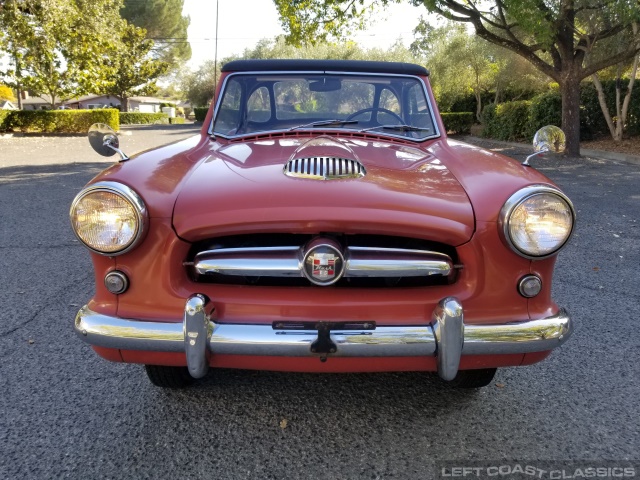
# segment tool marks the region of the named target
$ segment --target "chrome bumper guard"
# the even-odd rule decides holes
[[[432,323],[424,326],[379,326],[372,330],[330,330],[330,339],[336,346],[335,351],[325,355],[332,357],[370,357],[437,356],[438,374],[447,381],[457,376],[461,355],[520,354],[552,350],[565,342],[572,333],[572,322],[566,310],[562,307],[557,314],[544,319],[485,325],[464,325],[462,304],[456,299],[450,296],[440,301],[433,313]],[[276,330],[271,325],[221,324],[214,323],[207,314],[207,298],[202,295],[193,295],[186,301],[183,323],[165,323],[127,319],[103,315],[92,311],[86,306],[80,309],[75,320],[75,331],[85,341],[94,346],[118,349],[185,353],[190,374],[198,379],[208,372],[210,355],[221,354],[300,357],[321,356],[312,352],[312,345],[318,338],[318,332],[295,330]]]

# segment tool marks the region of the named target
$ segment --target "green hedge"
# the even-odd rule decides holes
[[[546,125],[550,125],[561,126],[561,121],[562,101],[560,92],[553,90],[538,95],[532,99],[531,108],[529,114],[529,122],[528,137],[532,138],[536,131],[540,128]]]
[[[169,118],[169,123],[172,124],[183,124],[185,123],[185,119],[182,117],[176,117],[172,118]]]
[[[466,134],[470,133],[472,125],[474,124],[474,113],[470,112],[451,112],[447,113],[440,113],[447,132]]]
[[[12,110],[0,110],[0,132],[9,130],[6,128],[4,124],[9,115],[11,111]]]
[[[193,109],[196,121],[202,122],[204,121],[209,109],[208,107],[197,107]]]
[[[169,124],[169,116],[165,113],[152,113],[130,112],[120,112],[120,124],[126,125],[139,124]]]
[[[556,89],[538,95],[531,100],[528,114],[526,127],[522,122],[524,111],[521,106],[512,106],[521,102],[512,102],[495,105],[491,103],[485,107],[482,114],[483,136],[504,140],[518,140],[523,139],[530,140],[538,129],[546,125],[552,125],[561,126],[562,104],[561,95]],[[609,131],[597,97],[597,91],[591,82],[582,82],[580,89],[580,136],[584,141],[599,135],[609,136]],[[640,88],[633,89],[625,131],[628,136],[640,135]],[[603,81],[603,88],[609,109],[615,109],[615,81]],[[512,108],[520,109],[520,116],[514,119],[509,113]],[[625,94],[628,80],[623,80],[622,94]],[[615,111],[610,111],[611,116],[615,117]]]
[[[515,101],[496,105],[494,104],[487,105],[483,110],[482,116],[483,132],[483,136],[500,140],[514,141],[528,139],[530,130],[529,114],[532,102],[530,101]]]
[[[95,123],[104,123],[117,131],[119,128],[118,109],[95,109],[93,110],[35,110],[9,111],[0,118],[0,131],[51,133],[86,133],[91,125]]]

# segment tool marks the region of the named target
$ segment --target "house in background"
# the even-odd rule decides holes
[[[0,100],[0,110],[18,110],[17,106],[14,105],[11,101],[7,100]]]
[[[40,96],[30,96],[27,92],[22,91],[22,110],[45,110],[51,108],[51,96],[44,94]]]
[[[77,98],[68,100],[62,103],[63,107],[74,109],[116,108],[121,109],[121,101],[119,97],[111,95],[88,95]],[[154,113],[161,112],[161,104],[166,103],[176,104],[168,100],[145,96],[135,96],[128,99],[129,107],[129,112]]]
[[[161,112],[161,104],[171,104],[175,106],[176,102],[168,100],[145,96],[135,96],[129,98],[129,111],[135,111],[143,113],[156,113]]]
[[[112,108],[120,108],[121,103],[118,97],[111,95],[97,95],[93,94],[91,95],[87,95],[64,101],[61,106],[71,109],[89,109]]]
[[[112,95],[103,95],[91,94],[59,102],[56,102],[56,108],[67,109],[85,109],[116,108],[121,109],[121,101],[119,97]],[[177,102],[146,96],[136,96],[128,98],[129,107],[129,111],[133,112],[150,113],[161,112],[161,104],[174,104]],[[37,97],[26,95],[22,101],[23,110],[32,110],[51,109],[51,97],[45,94]]]

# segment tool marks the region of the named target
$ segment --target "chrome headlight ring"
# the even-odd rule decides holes
[[[555,255],[567,242],[571,236],[575,225],[575,210],[572,203],[567,196],[557,189],[544,185],[532,185],[521,189],[514,193],[505,203],[501,210],[499,218],[499,227],[502,239],[510,249],[520,256],[532,260],[539,260]],[[546,237],[551,237],[552,246],[540,247],[540,242],[532,248],[527,248],[512,237],[512,229],[514,212],[525,216],[525,224],[528,219],[526,204],[546,199],[550,201],[555,203],[566,211],[558,213],[562,216],[569,217],[567,223],[563,225],[558,223],[546,222],[550,229],[557,230]],[[544,232],[535,231],[535,218],[531,227],[533,231],[528,233],[527,238],[537,240],[544,237]],[[542,218],[548,213],[555,213],[551,207],[548,211],[542,211]],[[544,222],[539,221],[538,225],[542,225]],[[534,209],[533,214],[538,213]],[[553,238],[555,234],[557,238]]]
[[[78,239],[90,250],[103,256],[116,256],[128,252],[140,243],[146,234],[149,222],[147,209],[141,197],[131,188],[121,183],[110,181],[102,181],[91,185],[82,190],[74,199],[70,208],[70,217],[72,229]],[[82,222],[77,216],[79,208],[87,198],[99,193],[105,193],[113,195],[124,201],[123,205],[131,207],[130,218],[132,225],[126,225],[130,228],[126,235],[126,240],[121,244],[115,244],[113,248],[99,248],[96,242],[92,243],[81,231]],[[106,212],[107,216],[118,217],[114,214]],[[97,217],[104,212],[94,212]],[[98,234],[102,232],[97,230]]]

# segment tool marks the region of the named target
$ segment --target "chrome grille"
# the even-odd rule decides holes
[[[359,161],[336,157],[308,157],[304,158],[292,159],[285,165],[284,170],[285,175],[292,177],[320,180],[326,180],[363,177],[366,173],[364,166]]]

